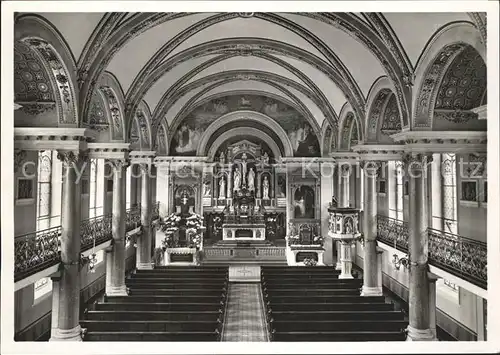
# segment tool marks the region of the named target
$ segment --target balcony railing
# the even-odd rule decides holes
[[[429,257],[431,264],[462,278],[487,290],[487,244],[483,242],[473,240],[469,238],[432,229],[428,229]]]
[[[388,217],[379,215],[377,217],[377,230],[378,232],[377,239],[395,248],[396,249],[408,253],[408,237],[409,235],[408,224],[402,221]]]
[[[476,241],[469,238],[429,228],[428,231],[428,237],[429,263],[432,265],[485,289],[487,288],[487,243]],[[378,215],[377,220],[378,240],[399,250],[405,252],[409,252],[408,242],[409,236],[409,230],[408,223],[397,220],[384,216]]]
[[[16,237],[14,245],[15,253],[15,259],[14,276],[16,282],[49,267],[56,265],[60,262],[61,232],[61,226],[51,228],[29,233]],[[85,251],[91,249],[94,245],[94,239],[96,247],[112,238],[112,214],[82,220],[80,228],[81,251]],[[141,225],[141,215],[140,206],[136,206],[126,211],[126,232],[133,230]],[[153,219],[158,218],[154,211],[158,211],[158,205],[153,206]]]

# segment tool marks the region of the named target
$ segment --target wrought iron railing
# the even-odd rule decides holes
[[[14,264],[15,282],[24,277],[28,271],[32,274],[58,263],[60,259],[60,242],[61,226],[51,228],[26,234],[16,237],[14,242],[15,254],[15,266]]]
[[[22,235],[15,238],[15,258],[14,275],[15,281],[18,281],[36,273],[51,266],[56,265],[60,262],[60,246],[61,226],[55,227]],[[112,238],[112,215],[104,215],[102,216],[86,219],[81,222],[80,232],[81,240],[81,251],[90,250],[94,245],[94,239],[96,247]],[[134,207],[126,210],[126,232],[133,230],[141,225],[141,214],[140,207]]]
[[[485,289],[487,288],[487,244],[461,236],[429,228],[428,235],[429,264],[444,270],[455,276],[459,277]],[[377,239],[382,242],[404,252],[409,253],[409,230],[408,223],[384,216],[377,215]]]
[[[398,250],[405,252],[408,252],[408,240],[409,234],[408,223],[399,220],[384,216],[378,215],[377,218],[377,239],[393,247]]]
[[[429,262],[433,265],[449,272],[485,289],[487,288],[487,243],[474,240],[461,236],[433,229],[428,229],[429,257]]]

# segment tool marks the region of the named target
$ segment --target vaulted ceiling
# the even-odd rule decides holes
[[[208,98],[236,92],[258,92],[307,108],[308,113],[316,122],[313,126],[317,131],[326,121],[336,129],[342,108],[349,102],[357,118],[366,113],[366,103],[373,85],[382,75],[397,79],[413,73],[427,44],[438,30],[451,22],[472,20],[468,13],[183,13],[37,13],[56,28],[68,46],[75,60],[79,74],[100,75],[105,72],[113,75],[121,88],[126,105],[137,109],[143,100],[151,113],[152,131],[155,135],[160,124],[169,130],[174,120],[187,106],[194,107]],[[103,118],[104,101],[93,90],[97,79],[90,77],[90,84],[84,84],[79,103],[86,114],[100,112]],[[395,118],[401,110],[400,96],[407,95],[401,81],[402,92],[392,95],[387,121],[400,128],[399,120]],[[19,89],[24,88],[26,76],[33,74],[36,61],[27,62],[25,71],[19,70],[17,84]],[[50,91],[42,84],[49,79],[37,76],[38,91],[29,94],[50,97]],[[481,102],[483,92],[471,94],[468,107]],[[452,75],[465,63],[452,63],[446,80],[453,81]],[[16,55],[25,62],[29,51],[17,46]],[[482,65],[475,52],[468,55],[467,60],[472,61],[482,70]],[[453,87],[450,83],[440,94],[440,98],[448,96]],[[137,128],[127,121],[128,130],[136,134]],[[356,135],[362,135],[363,127],[356,127]]]

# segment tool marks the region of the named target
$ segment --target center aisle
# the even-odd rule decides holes
[[[265,342],[269,341],[264,313],[264,306],[262,296],[260,283],[229,283],[228,300],[226,311],[226,318],[224,325],[222,336],[222,341],[229,342]]]

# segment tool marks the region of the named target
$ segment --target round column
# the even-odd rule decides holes
[[[427,171],[426,164],[432,162],[432,156],[412,153],[406,155],[404,161],[408,165],[409,181],[409,239],[410,261],[409,294],[409,323],[407,340],[412,341],[429,341],[436,340],[430,326],[430,302],[429,295],[428,264],[428,237],[427,230],[428,226],[427,203],[426,177]]]
[[[151,237],[152,239],[151,226],[151,189],[150,168],[148,164],[141,165],[142,173],[141,211],[141,235],[137,238],[136,265],[137,269],[152,269],[151,244],[152,246]]]
[[[52,326],[50,341],[82,341],[81,328],[79,324],[80,300],[80,276],[79,272],[80,264],[80,249],[81,245],[80,236],[81,208],[80,197],[81,195],[80,184],[76,182],[77,174],[82,172],[83,161],[79,152],[65,151],[59,151],[57,155],[58,159],[62,161],[64,169],[63,173],[61,215],[61,274],[59,280],[55,283],[54,287],[59,288],[53,293],[58,300],[57,304],[53,304],[57,319],[57,324]]]
[[[112,235],[113,241],[112,250],[108,257],[111,259],[107,266],[111,268],[106,272],[110,273],[109,278],[109,282],[106,286],[106,296],[126,296],[127,292],[125,282],[125,250],[125,235],[126,231],[125,224],[125,217],[126,211],[125,207],[126,195],[126,168],[128,164],[125,160],[114,159],[109,161],[113,170],[113,185],[112,208]]]
[[[380,168],[380,162],[363,162],[364,175],[364,215],[363,222],[364,244],[363,273],[363,283],[361,296],[378,296],[382,295],[382,285],[378,283],[380,279],[378,273],[381,273],[378,267],[378,260],[376,239],[377,237],[377,199],[376,186],[377,172]]]

